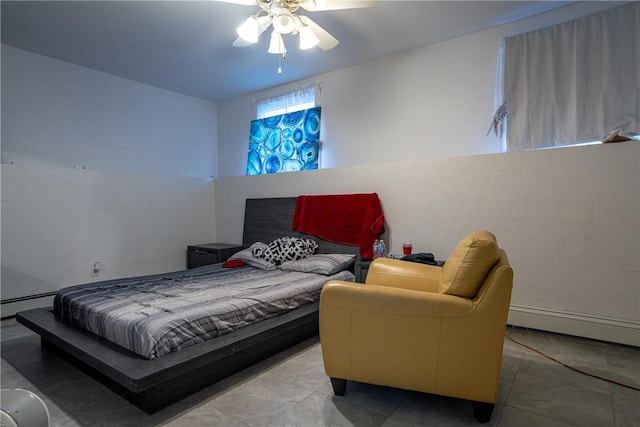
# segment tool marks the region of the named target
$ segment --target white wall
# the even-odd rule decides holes
[[[106,279],[167,272],[186,268],[186,247],[190,244],[211,242],[214,235],[213,193],[211,179],[160,175],[140,175],[88,170],[82,170],[20,165],[2,165],[0,172],[2,179],[2,300],[54,291],[65,286]],[[94,261],[99,261],[105,266],[100,276],[91,276]],[[7,315],[3,306],[3,316]]]
[[[390,252],[400,254],[402,241],[413,241],[414,251],[434,253],[438,259],[446,259],[457,242],[469,232],[481,228],[495,232],[500,245],[507,253],[515,272],[510,323],[637,345],[640,343],[640,143],[623,143],[538,151],[415,161],[253,177],[228,177],[215,180],[217,237],[223,241],[240,241],[242,233],[242,215],[245,198],[342,193],[375,192],[379,193],[390,232]],[[554,320],[542,327],[539,322],[550,317]]]
[[[305,81],[322,83],[321,168],[330,168],[444,157],[502,152],[502,143],[493,133],[486,135],[495,111],[494,96],[497,56],[500,38],[536,29],[616,6],[623,2],[585,2],[531,18],[387,57],[378,60],[320,75]],[[219,125],[218,136],[218,155],[224,161],[219,164],[219,177],[245,175],[252,101],[291,90],[302,83],[298,82],[269,90],[231,99],[218,104]]]
[[[139,173],[208,177],[216,176],[217,128],[217,107],[214,103],[164,90],[7,46],[2,44],[2,163],[8,163],[66,167],[83,166],[92,169]]]
[[[513,262],[516,276],[510,318],[513,324],[640,345],[640,229],[640,151],[637,143],[569,148],[521,153],[499,154],[502,146],[497,138],[485,135],[494,112],[493,91],[499,38],[547,26],[621,4],[610,2],[584,2],[546,14],[309,79],[322,82],[322,170],[273,176],[245,177],[251,100],[295,88],[296,84],[219,102],[219,156],[226,161],[218,166],[220,179],[216,179],[216,224],[218,239],[237,242],[241,235],[241,219],[245,197],[293,196],[299,194],[376,192],[380,195],[391,231],[391,248],[397,253],[402,240],[412,241],[416,250],[432,252],[443,259],[466,233],[480,227],[494,231]]]
[[[55,291],[65,286],[112,278],[165,272],[186,268],[186,245],[215,241],[214,195],[211,177],[216,174],[217,113],[215,104],[66,63],[2,45],[2,165],[0,169],[1,191],[1,289],[3,301]],[[16,310],[51,304],[52,297],[2,305],[2,316],[12,315]],[[90,276],[94,261],[101,261],[105,268],[100,276]]]

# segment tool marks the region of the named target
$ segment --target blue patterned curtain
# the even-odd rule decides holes
[[[251,126],[248,157],[246,175],[254,175],[318,169],[318,164],[320,145],[320,118],[321,106],[308,109],[251,121]]]

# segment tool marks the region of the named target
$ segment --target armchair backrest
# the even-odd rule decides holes
[[[499,249],[499,254],[498,261],[492,266],[473,299],[474,304],[480,304],[490,290],[495,293],[500,292],[508,294],[507,302],[505,306],[507,313],[510,301],[510,297],[513,284],[513,271],[507,256],[503,249]],[[490,289],[493,287],[496,287],[500,289]]]
[[[469,234],[463,239],[457,245],[443,267],[439,287],[439,292],[464,297],[471,298],[475,296],[490,270],[498,260],[499,250],[495,236],[490,232],[483,230],[478,230]]]

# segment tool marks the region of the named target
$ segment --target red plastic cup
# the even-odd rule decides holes
[[[402,247],[403,253],[403,255],[410,255],[412,252],[412,244],[410,243],[403,243]]]

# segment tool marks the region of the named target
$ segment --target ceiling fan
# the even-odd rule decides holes
[[[340,41],[308,17],[295,13],[301,8],[307,11],[320,11],[346,9],[369,7],[375,5],[376,1],[360,0],[217,0],[225,2],[245,5],[258,6],[260,10],[248,18],[237,28],[238,38],[233,42],[233,46],[244,47],[256,43],[263,32],[272,27],[271,37],[268,50],[269,53],[281,55],[285,58],[287,52],[282,35],[293,34],[300,34],[299,49],[308,49],[316,46],[325,51],[332,49],[338,45]]]

